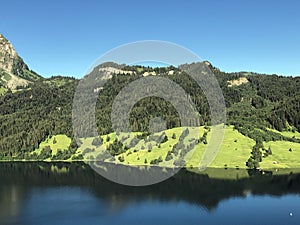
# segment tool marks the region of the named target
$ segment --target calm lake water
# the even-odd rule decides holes
[[[182,170],[175,176],[159,184],[143,187],[130,187],[113,183],[103,178],[92,170],[86,165],[78,163],[67,164],[29,163],[0,163],[0,224],[6,225],[15,224],[31,224],[44,225],[61,224],[65,225],[84,224],[132,224],[152,224],[210,224],[231,225],[238,224],[242,225],[267,224],[273,225],[300,224],[300,175],[273,176],[269,175],[263,176],[258,174],[248,178],[235,180],[217,179],[211,179],[204,175],[196,175]]]

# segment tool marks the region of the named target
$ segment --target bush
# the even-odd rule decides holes
[[[120,162],[124,162],[125,160],[123,156],[119,156],[118,159]]]
[[[182,142],[183,141],[185,137],[187,137],[189,133],[189,129],[187,127],[182,133],[179,138],[179,141]]]
[[[74,157],[73,155],[71,159],[74,160],[83,160],[84,158],[82,154],[77,155],[79,156],[74,155]]]
[[[168,151],[167,155],[165,159],[165,161],[169,161],[173,159],[173,157],[171,151]]]
[[[250,169],[257,169],[259,166],[259,162],[250,157],[246,163],[246,166]]]
[[[161,142],[162,143],[164,143],[168,141],[168,138],[166,134],[164,134],[164,136]]]
[[[45,146],[41,151],[37,159],[40,160],[44,160],[48,158],[51,158],[52,156],[52,151],[50,147],[51,146]]]
[[[171,152],[174,153],[175,156],[177,156],[179,152],[179,149],[178,144],[180,143],[178,143],[174,144],[174,146],[172,148]]]
[[[124,152],[125,151],[124,148],[123,143],[117,139],[115,139],[113,143],[109,144],[107,147],[107,149],[112,156],[120,154]]]
[[[89,148],[85,148],[82,153],[84,155],[92,152],[96,150]]]
[[[151,142],[148,146],[148,152],[151,152],[152,150],[152,146]]]
[[[72,154],[68,151],[64,151],[63,154],[63,155],[62,159],[65,160],[69,159],[70,158]]]
[[[150,164],[155,165],[156,165],[163,161],[161,156],[157,159],[152,160],[151,159]]]
[[[100,137],[95,137],[92,142],[92,146],[93,145],[97,147],[101,145],[102,143],[102,139],[98,138]]]
[[[69,147],[68,148],[68,149],[71,154],[75,154],[75,153],[78,148],[78,146],[75,140],[72,140]]]
[[[136,136],[138,139],[142,139],[146,140],[146,138],[151,134],[149,132],[145,132],[141,134]]]
[[[132,138],[132,140],[130,142],[129,147],[131,148],[136,146],[140,140],[141,139],[139,139],[136,137]]]
[[[270,145],[267,151],[266,149],[266,151],[268,155],[272,155],[272,151]]]
[[[181,159],[177,159],[174,161],[174,165],[178,167],[183,167],[185,164],[185,160],[184,160],[180,158]]]

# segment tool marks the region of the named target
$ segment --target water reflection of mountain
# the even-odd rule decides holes
[[[79,163],[59,163],[55,164],[51,163],[0,163],[0,210],[1,214],[10,213],[17,213],[18,207],[26,198],[30,189],[34,188],[53,187],[77,187],[85,189],[92,193],[101,200],[107,203],[107,206],[117,210],[119,208],[129,203],[147,200],[172,202],[177,201],[184,201],[198,206],[210,210],[216,207],[220,201],[233,197],[242,197],[250,193],[258,195],[274,195],[279,196],[287,194],[296,194],[300,193],[300,175],[295,174],[280,176],[258,175],[247,178],[236,180],[211,179],[204,175],[193,174],[184,170],[180,171],[177,175],[161,183],[144,187],[133,187],[120,185],[106,180],[96,173],[87,165]]]

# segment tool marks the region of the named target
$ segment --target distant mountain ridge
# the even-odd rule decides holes
[[[14,89],[22,88],[26,87],[30,83],[41,78],[38,74],[31,70],[29,68],[22,58],[18,55],[13,46],[1,33],[0,35],[0,84],[5,87],[13,90]]]

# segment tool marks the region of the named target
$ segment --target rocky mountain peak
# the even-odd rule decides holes
[[[4,86],[8,88],[13,89],[22,87],[26,87],[30,82],[37,80],[41,78],[38,74],[30,70],[21,57],[18,55],[13,46],[1,33],[0,35],[0,86]]]
[[[0,68],[9,73],[11,73],[13,69],[14,61],[17,60],[18,56],[17,52],[15,50],[10,42],[1,34],[0,35]]]

